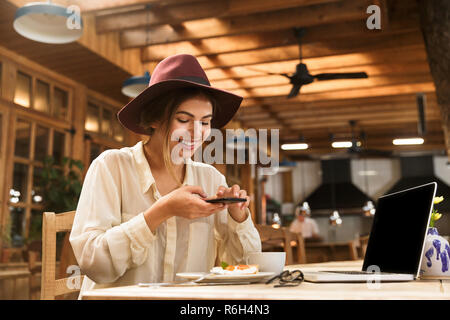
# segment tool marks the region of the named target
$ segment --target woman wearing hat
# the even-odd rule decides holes
[[[230,121],[243,99],[231,93],[211,87],[205,73],[194,56],[182,54],[166,58],[157,65],[151,78],[148,88],[119,111],[118,119],[126,128],[150,138],[131,147],[106,151],[93,161],[85,178],[70,238],[71,244],[82,272],[86,277],[82,285],[81,291],[99,287],[137,284],[141,282],[169,282],[178,280],[177,272],[207,272],[222,261],[232,264],[243,263],[248,252],[262,251],[259,235],[252,222],[249,210],[249,196],[238,185],[228,186],[224,176],[211,165],[193,161],[189,158],[208,136],[212,128],[220,128]],[[204,199],[217,197],[236,197],[247,198],[246,202],[228,205],[207,203]],[[185,160],[174,164],[174,156]]]

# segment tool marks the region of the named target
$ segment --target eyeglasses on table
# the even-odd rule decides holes
[[[285,270],[278,275],[273,277],[266,282],[266,284],[270,284],[276,280],[278,280],[278,284],[275,284],[274,287],[292,287],[297,286],[303,282],[304,280],[304,275],[302,271],[300,270],[296,270],[288,271],[290,270]]]

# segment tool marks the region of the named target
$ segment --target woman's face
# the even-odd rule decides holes
[[[202,144],[210,134],[213,109],[211,102],[205,97],[200,96],[190,98],[179,105],[177,109],[169,130],[170,146],[171,153],[174,153],[183,158],[191,157],[194,153]]]

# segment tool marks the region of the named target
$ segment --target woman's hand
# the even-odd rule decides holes
[[[189,219],[193,219],[208,216],[223,210],[228,206],[220,203],[215,204],[209,203],[205,201],[207,195],[200,186],[182,186],[160,198],[144,213],[149,228],[154,232],[159,224],[173,216],[178,216]]]
[[[216,195],[218,198],[225,197],[231,197],[246,198],[246,202],[242,202],[230,204],[228,204],[228,211],[234,220],[238,222],[242,222],[247,219],[247,215],[246,210],[250,203],[250,198],[247,194],[246,190],[241,190],[239,185],[236,184],[229,188],[222,186],[219,187]]]

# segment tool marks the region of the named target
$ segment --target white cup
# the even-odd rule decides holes
[[[286,252],[253,252],[248,254],[247,259],[247,264],[255,264],[259,266],[259,272],[272,272],[276,274],[280,274],[283,270],[285,265],[286,257]]]

